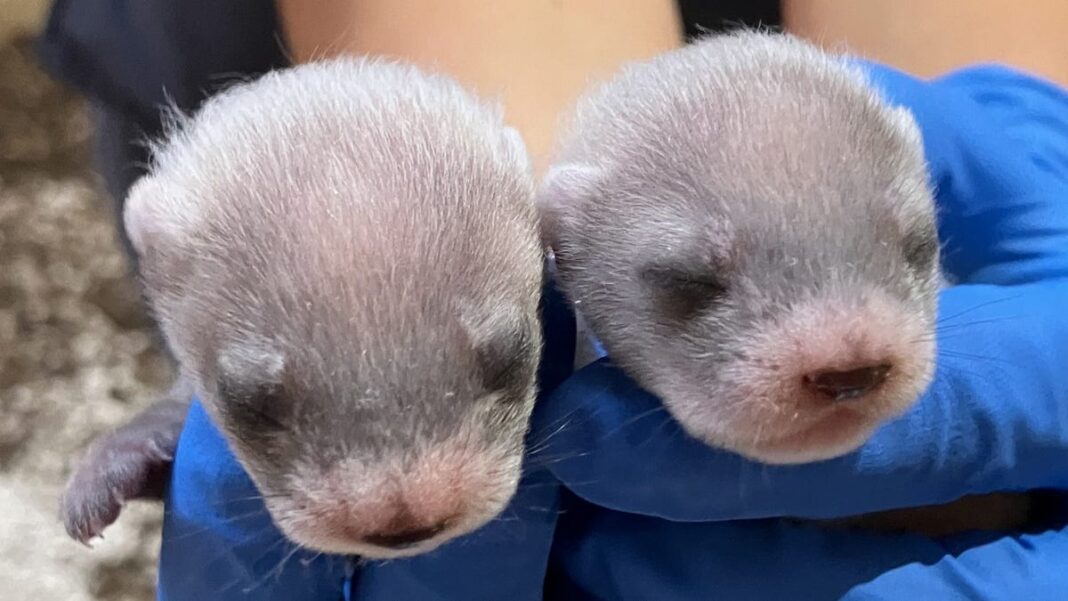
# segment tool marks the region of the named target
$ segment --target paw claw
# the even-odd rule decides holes
[[[92,549],[92,540],[103,539],[103,531],[118,519],[126,500],[154,496],[162,489],[160,481],[170,460],[161,458],[167,454],[151,436],[134,436],[120,431],[96,442],[69,480],[61,504],[61,517],[69,537]]]

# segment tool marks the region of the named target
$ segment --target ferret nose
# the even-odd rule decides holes
[[[834,402],[842,402],[859,398],[876,389],[885,382],[892,366],[887,363],[844,371],[827,371],[810,374],[805,377],[806,384],[810,389]]]
[[[364,541],[376,546],[393,549],[403,549],[432,538],[446,529],[448,522],[444,521],[430,526],[405,525],[386,531],[364,536]]]

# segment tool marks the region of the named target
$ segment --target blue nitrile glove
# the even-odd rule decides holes
[[[452,542],[430,554],[409,559],[359,564],[342,557],[330,557],[294,550],[268,518],[261,497],[198,402],[193,404],[183,431],[165,499],[166,508],[159,571],[158,600],[167,601],[419,601],[539,601],[558,511],[558,484],[536,457],[528,461],[516,498],[496,520],[476,532]],[[550,391],[570,374],[574,356],[574,322],[562,296],[549,286],[544,296],[542,314],[546,339],[545,357],[538,373],[542,391]],[[531,445],[542,443],[532,432]]]
[[[775,519],[722,522],[684,523],[590,507],[584,509],[571,503],[560,521],[554,555],[554,569],[547,587],[547,599],[573,601],[693,601],[701,598],[722,601],[1062,601],[1068,597],[1068,530],[1000,537],[986,532],[964,535],[937,541],[914,535],[884,536],[864,533],[827,530],[813,524],[797,524]]]
[[[948,501],[968,493],[1045,488],[1068,489],[1068,152],[1068,93],[1051,85],[1002,68],[979,67],[926,83],[880,66],[868,65],[873,77],[895,102],[913,109],[923,132],[940,211],[940,236],[946,244],[946,267],[960,284],[942,293],[938,334],[939,364],[933,385],[910,414],[881,428],[867,445],[846,457],[804,466],[768,467],[708,448],[685,435],[655,400],[604,359],[574,374],[542,407],[545,425],[568,422],[551,441],[559,460],[550,468],[589,511],[581,518],[567,518],[574,510],[566,506],[554,547],[553,580],[576,588],[553,588],[558,599],[662,600],[712,598],[725,600],[796,599],[803,601],[897,599],[1068,599],[1068,530],[1032,536],[938,542],[915,536],[878,536],[824,531],[773,520],[714,522],[785,515],[822,518]]]

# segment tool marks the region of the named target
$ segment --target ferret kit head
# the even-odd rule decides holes
[[[771,464],[823,460],[856,449],[883,422],[905,411],[929,384],[934,360],[933,326],[939,282],[939,249],[920,133],[909,112],[887,105],[858,68],[789,36],[747,32],[710,38],[644,63],[635,64],[579,101],[570,130],[538,195],[547,242],[554,248],[560,283],[614,360],[646,389],[660,397],[687,431],[706,442]]]
[[[524,435],[532,408],[541,343],[538,308],[543,266],[528,156],[517,134],[503,124],[498,110],[482,104],[451,80],[392,63],[342,59],[280,71],[212,98],[193,118],[176,124],[167,140],[156,148],[151,171],[130,192],[124,220],[141,258],[146,291],[182,369],[263,495],[274,521],[293,541],[321,551],[389,558],[422,552],[490,521],[512,497],[519,477]]]

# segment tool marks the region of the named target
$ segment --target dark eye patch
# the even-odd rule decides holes
[[[489,336],[478,344],[476,351],[482,376],[483,385],[486,390],[495,392],[513,389],[523,385],[530,380],[534,366],[531,357],[537,352],[535,339],[526,323],[519,319],[513,320],[509,319],[498,322]],[[513,398],[512,394],[503,398]]]
[[[223,378],[219,383],[219,393],[222,400],[221,412],[230,419],[260,433],[285,431],[291,428],[286,424],[292,414],[292,404],[288,402],[280,385],[272,383],[254,382],[241,382],[228,378]]]
[[[685,318],[690,317],[710,307],[724,298],[728,291],[728,285],[722,278],[708,270],[701,270],[673,265],[650,265],[641,270],[641,279],[651,287],[659,302],[675,315]]]
[[[920,271],[931,269],[939,252],[939,242],[935,233],[926,229],[921,228],[912,230],[905,236],[903,250],[905,260],[910,268]]]

